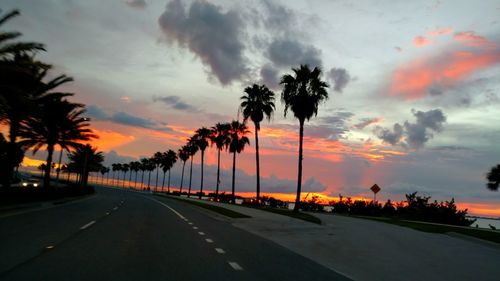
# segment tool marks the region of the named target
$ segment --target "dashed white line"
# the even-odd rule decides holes
[[[208,243],[212,243],[215,242],[211,239],[206,239],[204,240]]]
[[[198,232],[198,234],[203,236],[204,235],[206,234],[203,232]]]
[[[188,222],[189,225],[193,225],[193,223],[192,222]]]
[[[53,245],[49,245],[49,246],[44,247],[47,249],[52,249],[55,247]]]
[[[111,213],[107,212],[106,211],[106,215],[109,215]]]
[[[195,226],[194,227],[193,225],[193,229],[196,230],[199,228]]]
[[[96,221],[94,221],[96,220],[92,221],[86,224],[79,229],[83,230],[93,225]]]
[[[118,208],[119,207],[115,207],[112,209],[116,211]]]
[[[234,262],[228,261],[229,264],[234,270],[239,271],[243,270],[243,269],[238,263]]]
[[[214,249],[218,252],[217,253],[221,254],[225,254],[225,251],[221,248],[216,248]]]

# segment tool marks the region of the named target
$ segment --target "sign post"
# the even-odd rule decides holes
[[[375,203],[376,199],[376,194],[382,189],[376,184],[374,184],[370,189],[374,194],[374,200],[373,200]]]

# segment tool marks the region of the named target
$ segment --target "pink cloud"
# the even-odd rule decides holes
[[[475,32],[471,31],[466,31],[464,32],[458,32],[454,34],[453,38],[457,41],[467,46],[476,47],[494,48],[498,45],[497,44],[491,41],[490,41],[486,38],[476,34]]]
[[[429,30],[426,34],[429,36],[435,37],[436,36],[444,35],[452,33],[454,31],[453,28],[449,27],[445,27],[447,28],[440,28],[430,31]]]
[[[428,45],[432,43],[431,41],[426,38],[422,36],[416,36],[413,41],[414,45],[418,47],[420,47]]]

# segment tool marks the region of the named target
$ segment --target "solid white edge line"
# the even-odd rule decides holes
[[[216,252],[218,252],[219,254],[223,254],[226,252],[221,248],[215,248]]]
[[[92,221],[86,224],[79,229],[83,230],[91,226],[95,223],[96,223],[95,219],[94,221]]]
[[[228,261],[229,264],[234,270],[239,271],[243,270],[243,269],[238,263],[234,262]]]
[[[184,220],[185,219],[187,219],[184,216],[177,211],[166,204],[157,200],[143,196],[143,197],[152,201],[154,201],[160,204],[169,209],[179,217]]]

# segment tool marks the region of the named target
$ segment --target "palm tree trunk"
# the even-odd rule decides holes
[[[147,189],[150,190],[150,182],[151,172],[153,171],[150,170],[148,174],[148,182]]]
[[[299,120],[300,125],[299,134],[299,152],[298,171],[297,192],[296,196],[295,205],[293,211],[298,213],[300,206],[301,185],[302,179],[302,175],[303,145],[303,138],[304,120]]]
[[[158,178],[159,170],[159,166],[157,166],[156,169],[157,173],[156,174],[156,178],[155,193],[157,191],[158,183]]]
[[[59,158],[58,165],[58,169],[56,169],[57,173],[56,174],[56,186],[58,186],[60,173],[61,169],[62,153],[63,155],[63,148],[61,147]]]
[[[134,171],[130,170],[129,178],[128,182],[129,181],[128,185],[129,189],[131,188],[131,184],[132,172]]]
[[[162,186],[161,190],[163,193],[164,189],[164,184],[165,180],[166,172],[164,171],[162,182]]]
[[[137,186],[137,181],[138,171],[136,171],[134,183],[134,190]]]
[[[122,187],[125,188],[126,174],[128,172],[124,171],[124,173]]]
[[[17,145],[16,141],[20,126],[20,122],[11,119],[9,131],[9,143],[7,153],[7,165],[5,166],[5,175],[3,175],[2,184],[6,188],[10,187],[11,180],[13,175],[14,168],[15,154],[17,150]],[[4,171],[0,171],[0,172],[4,172]]]
[[[45,169],[45,172],[43,181],[43,185],[45,189],[49,188],[50,186],[50,177],[52,161],[53,153],[54,149],[54,145],[50,144],[48,144],[47,150],[48,154],[46,162],[47,162]]]
[[[203,188],[203,184],[204,168],[204,150],[202,150],[201,153],[201,184],[199,198],[200,199],[202,198]]]
[[[180,193],[181,195],[182,193],[183,184],[184,172],[186,161],[183,161],[182,173],[181,178]]]
[[[169,168],[168,173],[169,171],[168,180],[167,192],[170,193],[170,183],[171,175],[171,171]]]
[[[235,204],[235,173],[236,157],[236,152],[233,153],[233,158],[232,181],[232,203]]]
[[[144,175],[145,171],[142,171],[141,184],[141,189],[143,189],[144,181]]]
[[[217,170],[217,180],[216,187],[215,200],[217,203],[218,198],[218,194],[220,181],[220,154],[221,150],[219,148],[218,151],[218,160],[217,165],[218,163]]]
[[[256,197],[257,203],[259,206],[260,202],[260,167],[259,154],[259,150],[258,133],[259,127],[258,123],[255,123],[255,137],[256,157]]]
[[[189,187],[188,194],[188,199],[190,196],[191,191],[192,177],[192,172],[193,160],[193,156],[191,156],[191,160],[190,175]]]

